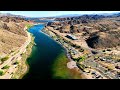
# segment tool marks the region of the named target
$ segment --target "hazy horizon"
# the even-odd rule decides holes
[[[109,13],[118,13],[119,12],[120,14],[120,11],[0,11],[0,13],[8,13],[16,15],[20,15],[30,17],[47,17],[58,16],[62,15],[75,14],[81,14],[79,15],[88,14],[96,14]]]

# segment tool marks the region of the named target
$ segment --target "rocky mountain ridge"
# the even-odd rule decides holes
[[[98,49],[96,48],[110,48],[115,47],[120,45],[120,14],[118,13],[119,14],[108,15],[110,16],[100,15],[86,15],[75,17],[58,18],[54,19],[58,22],[54,22],[48,23],[48,26],[52,26],[54,29],[58,30],[62,33],[69,33],[73,34],[78,33],[83,33],[83,36],[87,36],[88,37],[86,41],[90,47]]]

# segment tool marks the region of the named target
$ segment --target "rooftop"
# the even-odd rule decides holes
[[[78,40],[77,39],[74,35],[68,34],[65,36],[74,40]]]

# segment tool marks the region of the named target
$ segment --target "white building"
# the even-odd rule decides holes
[[[77,40],[77,38],[73,35],[70,34],[66,35],[66,37],[72,39],[73,40]]]

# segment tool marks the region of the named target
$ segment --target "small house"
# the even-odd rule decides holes
[[[73,35],[69,34],[67,35],[66,36],[66,37],[73,40],[77,40],[77,38]]]

